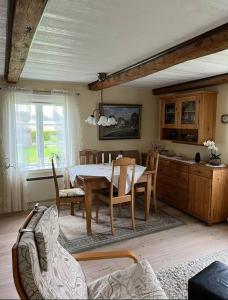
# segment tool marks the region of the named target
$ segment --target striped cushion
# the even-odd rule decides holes
[[[85,192],[80,188],[73,188],[71,189],[67,189],[59,190],[59,197],[63,198],[66,197],[75,197],[84,196],[85,194]]]

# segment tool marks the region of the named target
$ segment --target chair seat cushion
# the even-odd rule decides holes
[[[77,197],[84,196],[85,194],[84,190],[80,188],[73,188],[71,189],[67,189],[59,190],[59,196],[60,198],[69,197]]]
[[[123,270],[119,270],[90,283],[88,286],[89,295],[89,299],[168,299],[153,271],[151,265],[146,261],[144,260],[136,264],[133,264],[129,267]]]

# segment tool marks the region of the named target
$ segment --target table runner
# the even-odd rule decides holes
[[[68,168],[68,171],[70,179],[72,186],[74,186],[74,184],[76,177],[77,176],[81,175],[82,176],[96,176],[108,178],[107,179],[110,183],[111,181],[112,169],[112,165],[106,164],[90,164],[86,165],[78,165]],[[135,184],[142,175],[146,169],[147,168],[139,165],[135,165],[135,173],[134,182]],[[130,185],[132,173],[132,167],[128,167],[127,175],[127,180],[125,193],[127,194],[130,190],[131,189]],[[118,183],[119,179],[120,169],[119,167],[115,167],[114,178],[114,184],[117,189],[118,187]]]

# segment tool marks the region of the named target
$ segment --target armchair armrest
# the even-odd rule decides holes
[[[98,260],[103,259],[124,258],[127,257],[133,259],[136,264],[138,262],[138,258],[136,256],[132,251],[126,250],[120,250],[120,251],[94,252],[78,254],[72,254],[73,257],[78,261]]]

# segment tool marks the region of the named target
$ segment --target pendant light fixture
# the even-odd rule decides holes
[[[99,109],[94,109],[93,113],[85,120],[85,122],[91,125],[106,126],[112,126],[117,124],[118,123],[115,118],[114,116],[109,116],[108,118],[100,113]],[[107,75],[106,73],[98,73],[98,79],[101,83],[102,84],[101,95],[101,104],[103,104],[103,81],[106,79]],[[98,122],[96,122],[96,120],[95,113],[98,112],[99,118]]]

